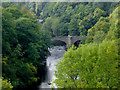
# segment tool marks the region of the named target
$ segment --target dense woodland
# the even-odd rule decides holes
[[[44,65],[43,62],[47,59],[45,58],[49,55],[48,48],[48,44],[50,40],[48,42],[48,35],[46,35],[46,33],[42,31],[41,25],[35,20],[37,19],[34,13],[29,11],[26,6],[25,6],[20,9],[19,9],[16,7],[10,7],[4,8],[3,6],[2,17],[2,28],[3,35],[2,33],[3,38],[2,41],[3,47],[2,45],[3,53],[3,58],[2,62],[3,66],[2,75],[5,80],[9,80],[14,88],[24,88],[36,82],[39,78],[37,74],[38,74],[38,69],[40,73],[40,67]],[[6,88],[9,86],[3,81],[3,87]],[[7,86],[4,86],[4,82],[7,85]],[[42,75],[42,70],[41,73]],[[9,85],[11,86],[10,83]]]
[[[42,70],[44,66],[44,62],[49,54],[48,47],[52,46],[51,45],[50,37],[61,36],[66,36],[70,35],[75,36],[88,36],[84,42],[84,44],[80,44],[78,48],[73,46],[67,50],[63,57],[62,61],[57,64],[57,69],[55,72],[57,79],[53,82],[60,88],[118,88],[119,81],[118,80],[119,76],[118,72],[119,66],[118,68],[119,52],[120,51],[118,46],[120,41],[120,36],[119,27],[120,29],[119,20],[119,12],[120,8],[119,3],[115,3],[109,2],[105,3],[99,2],[58,2],[43,2],[36,3],[2,3],[2,30],[3,34],[2,38],[3,60],[2,59],[3,71],[2,77],[3,88],[15,88],[13,89],[21,88],[25,88],[30,85],[37,82],[43,76],[38,74],[38,68],[40,72],[41,70],[40,74],[42,74]],[[35,19],[44,20],[41,23]]]

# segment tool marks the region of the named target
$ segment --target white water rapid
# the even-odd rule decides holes
[[[57,78],[53,75],[55,70],[56,70],[56,68],[55,64],[57,64],[59,60],[60,62],[63,57],[64,52],[65,54],[65,47],[63,46],[54,46],[53,48],[49,48],[49,50],[51,54],[47,59],[46,63],[47,67],[47,74],[44,82],[42,82],[40,86],[38,87],[42,89],[43,88],[51,88],[51,82],[52,84],[51,80],[53,80]],[[54,88],[57,88],[55,84],[53,84]]]

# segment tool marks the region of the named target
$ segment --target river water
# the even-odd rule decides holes
[[[42,88],[51,88],[51,82],[52,84],[51,80],[55,80],[57,78],[54,76],[54,72],[56,69],[55,63],[56,65],[60,60],[61,62],[62,57],[63,59],[63,55],[65,52],[65,47],[63,46],[55,46],[51,48],[49,48],[49,50],[51,54],[47,59],[46,62],[47,72],[47,76],[46,74],[45,79],[38,88],[39,88],[39,90]],[[53,83],[54,88],[56,88],[58,87],[54,84]]]

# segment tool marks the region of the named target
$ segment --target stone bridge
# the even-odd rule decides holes
[[[80,40],[82,40],[86,39],[86,36],[73,36],[67,35],[69,36],[60,36],[51,38],[51,41],[56,41],[57,40],[65,42],[68,48],[70,47],[76,42]]]

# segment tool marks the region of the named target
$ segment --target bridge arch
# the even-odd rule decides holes
[[[51,38],[51,41],[56,41],[57,40],[65,42],[68,48],[72,46],[70,45],[72,45],[76,42],[80,40],[83,40],[87,37],[85,36],[73,36],[67,35],[69,36],[60,36]]]
[[[80,40],[77,40],[74,44],[74,46],[78,47],[80,43],[81,44],[84,44],[84,41]]]
[[[81,41],[85,39],[87,37],[81,36],[73,36],[71,39],[71,43],[72,45],[78,41]]]
[[[61,41],[66,43],[67,46],[68,41],[68,37],[66,36],[61,37],[63,36],[57,36],[59,37],[55,37],[51,38],[51,40],[52,42],[57,41]]]
[[[53,40],[52,43],[52,45],[57,46],[66,46],[68,44],[66,42],[59,40]]]

